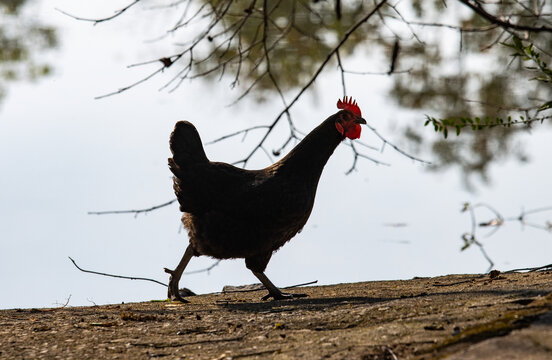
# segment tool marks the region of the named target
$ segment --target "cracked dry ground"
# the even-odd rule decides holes
[[[541,272],[482,275],[455,275],[432,278],[419,278],[403,281],[381,281],[302,288],[310,297],[291,300],[261,302],[264,291],[196,296],[189,298],[190,303],[152,302],[99,306],[46,309],[17,309],[0,311],[0,359],[147,359],[151,358],[174,359],[323,359],[519,359],[552,359],[552,272]]]

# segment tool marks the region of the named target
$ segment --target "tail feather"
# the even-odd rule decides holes
[[[170,148],[173,155],[174,163],[179,167],[186,167],[187,163],[196,163],[207,162],[208,159],[203,148],[200,136],[194,125],[187,121],[179,121],[175,126],[175,128],[170,138]]]
[[[202,145],[200,136],[194,125],[186,121],[179,121],[170,137],[170,147],[173,157],[168,159],[169,168],[174,175],[173,180],[173,188],[180,204],[180,210],[184,212],[193,210],[200,206],[192,189],[198,188],[195,183],[196,179],[195,173],[197,169],[196,165],[209,162]]]

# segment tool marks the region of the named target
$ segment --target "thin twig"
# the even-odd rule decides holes
[[[440,23],[436,23],[413,21],[406,20],[398,17],[391,16],[389,17],[393,19],[411,25],[423,27],[435,27],[446,28],[463,32],[487,32],[495,29],[500,26],[496,24],[478,27],[468,27],[448,24]]]
[[[252,292],[257,291],[263,290],[265,289],[263,285],[259,283],[259,288],[252,289],[236,290],[224,291],[220,292],[221,294],[232,293]],[[283,289],[289,289],[306,286],[310,285],[315,284],[319,281],[317,280],[316,280],[308,282],[284,287],[280,288]]]
[[[552,264],[548,264],[548,265],[536,267],[525,268],[511,269],[513,270],[504,271],[503,273],[523,272],[527,271],[528,272],[534,272],[543,270],[547,270],[552,269]]]
[[[141,213],[147,213],[170,205],[177,201],[176,197],[175,199],[172,200],[167,202],[147,208],[143,209],[131,210],[122,210],[100,211],[91,211],[86,214],[90,215],[95,215],[118,214],[125,214],[132,213],[136,216]]]
[[[221,260],[220,259],[218,260],[209,266],[205,268],[197,270],[187,271],[188,272],[183,272],[184,275],[187,275],[201,273],[205,272],[209,273],[212,269],[220,264]]]
[[[419,43],[423,45],[425,45],[425,44],[418,36],[414,30],[402,15],[397,9],[395,6],[391,5],[388,6],[399,16],[399,17],[407,26],[409,29],[412,35],[417,41]]]
[[[543,25],[539,26],[531,26],[511,23],[507,20],[502,20],[486,11],[478,1],[464,0],[458,0],[462,3],[470,8],[475,12],[490,22],[499,26],[503,28],[508,29],[523,31],[534,32],[552,32],[552,27],[548,27]]]
[[[358,75],[384,75],[401,74],[410,73],[412,69],[407,69],[409,70],[394,70],[394,71],[390,73],[389,71],[383,72],[379,72],[361,71],[343,70],[344,73]]]
[[[67,307],[71,298],[72,295],[70,294],[66,300],[67,301],[63,304],[59,303],[56,303],[56,305],[61,305],[56,309],[61,309]]]
[[[93,22],[94,24],[95,25],[99,23],[111,20],[119,16],[135,5],[142,0],[134,0],[133,2],[121,9],[116,11],[113,15],[108,17],[95,19],[79,17],[68,13],[64,11],[57,8],[54,10],[56,10],[61,13],[74,19],[81,21]]]
[[[368,124],[365,125],[383,142],[383,145],[381,150],[382,152],[384,148],[387,144],[393,148],[394,150],[412,160],[422,163],[422,164],[431,165],[431,162],[422,159],[414,156],[408,153],[389,141],[380,134],[375,128]]]
[[[346,87],[345,75],[345,71],[342,62],[339,52],[340,51],[336,51],[336,55],[338,66],[339,71],[340,69],[341,82],[342,86],[343,96],[345,98],[347,94]]]
[[[285,289],[289,289],[293,288],[306,286],[310,285],[315,284],[319,281],[318,280],[314,280],[309,282],[298,284],[285,287],[282,288]]]
[[[78,266],[76,262],[70,257],[68,257],[77,269],[78,269],[83,272],[110,277],[126,279],[133,280],[140,280],[153,282],[161,285],[167,287],[168,285],[159,281],[150,278],[136,277],[126,276],[111,274],[100,272],[90,270],[86,270]]]
[[[97,96],[93,99],[99,100],[97,99],[102,99],[108,97],[124,92],[142,83],[143,83],[152,78],[156,75],[161,72],[169,66],[165,64],[163,64],[163,66],[159,68],[145,77],[131,84],[118,89],[118,90],[102,95]],[[171,64],[173,63],[175,62],[171,62]]]
[[[244,139],[243,137],[242,142],[245,138],[245,137],[250,131],[260,129],[264,129],[268,128],[268,125],[260,125],[256,126],[252,126],[245,129],[234,132],[220,137],[206,143],[203,145],[209,145],[234,137],[238,135],[244,134]]]

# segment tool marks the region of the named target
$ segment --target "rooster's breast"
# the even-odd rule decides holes
[[[307,182],[289,182],[284,179],[272,178],[263,179],[258,177],[237,197],[233,201],[232,205],[223,209],[215,209],[199,214],[188,213],[184,215],[183,221],[189,235],[191,244],[198,254],[212,256],[216,258],[244,258],[273,252],[295,236],[303,227],[309,218],[314,202],[316,187],[309,186]]]

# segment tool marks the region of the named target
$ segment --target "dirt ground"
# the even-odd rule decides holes
[[[454,275],[432,278],[419,278],[403,281],[382,281],[308,287],[290,290],[308,294],[308,298],[274,301],[260,301],[265,291],[205,295],[189,297],[190,304],[163,301],[84,307],[68,307],[48,309],[17,309],[0,311],[0,359],[269,359],[379,359],[383,360],[406,359],[552,359],[552,271],[537,272],[482,275]]]

